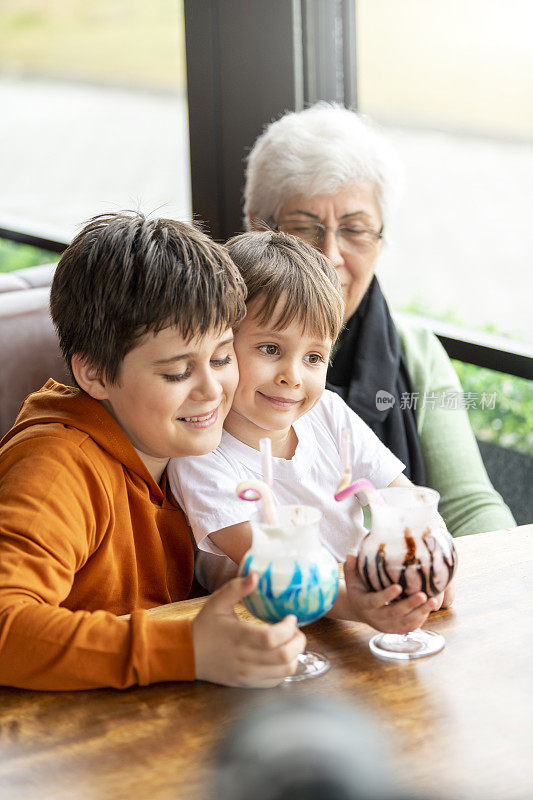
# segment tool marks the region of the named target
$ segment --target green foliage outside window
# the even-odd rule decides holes
[[[9,272],[18,269],[44,264],[57,262],[60,256],[59,254],[28,245],[22,244],[8,240],[0,239],[0,272]]]
[[[478,439],[495,443],[501,446],[533,455],[533,382],[524,379],[457,361],[452,361],[465,393],[472,393],[479,399],[484,395],[489,398],[495,396],[494,409],[489,405],[481,409],[479,401],[474,407],[468,409],[469,418],[473,429]]]
[[[467,409],[471,424],[477,439],[533,455],[533,382],[528,380],[463,362],[453,360],[452,363],[459,377],[465,396],[474,398],[474,402]],[[444,314],[435,314],[428,305],[417,299],[400,309],[409,313],[417,314],[466,327],[471,327],[452,310]],[[509,334],[500,330],[494,325],[487,325],[479,328],[486,332],[505,336]],[[487,402],[481,403],[483,397]]]

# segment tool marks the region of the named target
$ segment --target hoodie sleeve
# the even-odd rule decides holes
[[[78,446],[62,441],[59,450],[52,437],[12,444],[0,457],[0,684],[32,689],[57,690],[87,689],[107,686],[119,688],[165,680],[194,679],[194,658],[190,620],[155,619],[144,610],[134,610],[129,620],[121,619],[106,609],[92,611],[72,610],[61,606],[69,595],[80,571],[86,569],[90,558],[95,582],[98,578],[98,557],[105,559],[105,553],[97,552],[112,511],[106,488]],[[131,563],[131,580],[135,579],[135,563]]]

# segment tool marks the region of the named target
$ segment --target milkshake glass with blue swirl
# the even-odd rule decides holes
[[[328,612],[335,601],[339,584],[339,567],[334,557],[320,542],[319,528],[322,512],[314,507],[296,505],[276,506],[277,519],[275,523],[264,521],[264,515],[255,513],[250,520],[253,537],[251,549],[244,555],[238,573],[243,576],[255,572],[259,577],[257,589],[243,599],[243,603],[253,615],[264,621],[274,623],[279,621],[289,614],[295,614],[299,625],[305,625],[318,619]],[[299,667],[297,672],[285,680],[292,681],[316,676],[326,671],[330,665],[326,657],[318,653],[307,651],[299,656]]]

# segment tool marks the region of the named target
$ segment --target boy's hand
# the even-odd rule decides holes
[[[348,556],[344,568],[346,586],[347,618],[364,622],[376,629],[388,633],[406,634],[410,632],[423,624],[431,611],[436,610],[440,605],[437,598],[428,598],[422,591],[394,603],[390,602],[401,594],[401,587],[395,584],[379,592],[368,591],[364,585],[357,571],[357,560],[355,556]]]
[[[257,576],[252,574],[244,578],[235,578],[216,591],[207,601],[192,623],[196,678],[233,687],[247,687],[266,688],[278,685],[285,677],[294,673],[297,666],[297,656],[305,649],[306,638],[296,625],[296,619],[292,614],[277,624],[261,625],[239,620],[233,609],[234,605],[257,587]]]

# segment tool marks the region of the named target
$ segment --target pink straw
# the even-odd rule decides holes
[[[340,501],[356,493],[362,505],[368,505],[370,501],[381,505],[385,505],[385,501],[376,488],[369,480],[363,478],[352,483],[348,486],[337,491],[334,497],[336,501]]]
[[[264,514],[267,524],[271,525],[275,525],[279,524],[273,496],[269,486],[264,481],[253,479],[239,483],[236,489],[236,493],[240,499],[248,501],[256,501],[261,500]]]

